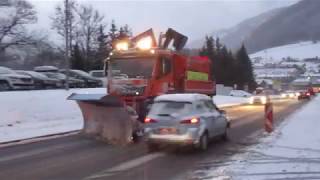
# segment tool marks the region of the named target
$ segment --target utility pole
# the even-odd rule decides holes
[[[70,7],[69,0],[65,0],[65,46],[66,46],[65,50],[65,54],[66,70],[66,76],[65,89],[68,90],[69,90],[69,83],[70,65],[70,41],[69,36],[70,38],[70,32],[71,28],[70,27],[71,23],[70,16]]]

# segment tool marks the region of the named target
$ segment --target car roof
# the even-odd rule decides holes
[[[156,97],[154,101],[167,101],[184,102],[191,102],[191,103],[196,101],[203,100],[211,100],[211,98],[209,96],[201,94],[197,94],[195,93],[193,94],[169,94],[161,95],[157,97]]]

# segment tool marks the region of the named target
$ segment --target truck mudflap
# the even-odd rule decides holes
[[[68,98],[68,100],[75,100],[79,106],[81,110],[84,122],[84,126],[82,130],[82,134],[90,137],[94,137],[100,140],[113,144],[121,145],[125,145],[131,142],[133,132],[134,124],[133,120],[126,107],[120,98],[116,96],[101,94],[71,94]]]

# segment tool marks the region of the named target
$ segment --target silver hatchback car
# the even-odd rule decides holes
[[[147,116],[144,121],[145,138],[149,151],[154,151],[158,149],[159,145],[163,144],[184,145],[189,145],[201,150],[206,150],[210,139],[217,137],[221,137],[227,140],[227,134],[230,124],[225,116],[225,112],[218,109],[209,96],[198,94],[169,94],[159,96],[155,99]]]

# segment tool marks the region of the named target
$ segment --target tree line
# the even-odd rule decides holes
[[[212,68],[213,72],[212,77],[216,82],[217,84],[221,84],[234,87],[234,85],[236,89],[245,89],[252,90],[256,88],[256,84],[254,79],[252,63],[248,54],[246,48],[243,43],[241,47],[234,55],[226,46],[221,43],[219,38],[214,38],[211,36],[206,36],[205,43],[202,49],[200,50],[199,55],[203,56],[207,56],[211,60]]]

